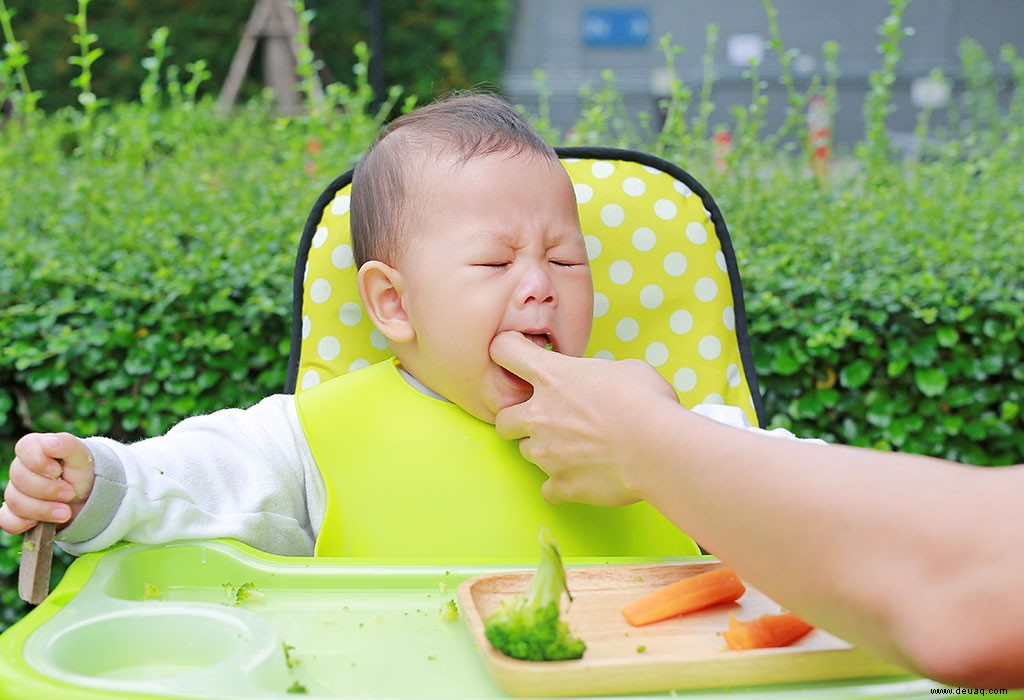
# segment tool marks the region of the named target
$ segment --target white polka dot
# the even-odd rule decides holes
[[[726,329],[731,331],[735,329],[735,313],[732,306],[728,306],[723,310],[722,317],[723,323]]]
[[[741,376],[739,368],[735,363],[731,363],[728,367],[726,373],[726,377],[728,385],[734,388],[739,386],[741,382]]]
[[[721,271],[728,273],[726,259],[724,254],[720,249],[715,255],[716,263]]]
[[[646,165],[641,165],[642,169],[647,172],[651,174],[659,174],[663,173],[663,171],[652,166]]]
[[[673,384],[676,390],[683,393],[691,391],[696,387],[697,381],[697,374],[692,368],[684,367],[676,371],[673,377]]]
[[[595,352],[593,356],[595,359],[610,360],[615,361],[615,356],[611,351],[603,349]]]
[[[686,272],[688,265],[687,259],[683,253],[676,251],[667,254],[664,259],[663,263],[663,267],[666,273],[674,277],[678,277],[682,275]]]
[[[690,312],[684,309],[679,309],[672,313],[669,320],[670,329],[677,334],[681,335],[687,333],[692,329],[694,322],[694,317]]]
[[[669,359],[669,349],[663,342],[653,342],[645,349],[645,358],[648,363],[656,367],[662,366]]]
[[[326,361],[331,361],[337,358],[341,351],[341,345],[338,339],[332,336],[325,336],[317,343],[317,351],[320,358]]]
[[[612,163],[604,161],[596,161],[591,168],[591,172],[593,176],[600,179],[604,179],[610,176],[614,173],[615,169],[614,165]]]
[[[635,177],[627,177],[623,183],[623,189],[626,194],[635,197],[643,195],[646,190],[646,185],[642,179]]]
[[[633,318],[627,317],[620,320],[616,325],[616,337],[625,342],[633,341],[639,334],[639,323]]]
[[[590,260],[594,260],[600,256],[602,249],[602,244],[600,239],[591,235],[589,235],[584,237],[588,258]]]
[[[704,360],[712,360],[716,359],[721,355],[722,349],[722,342],[717,336],[709,335],[702,338],[698,344],[698,353]]]
[[[711,393],[704,397],[701,403],[708,404],[721,405],[725,405],[725,400],[720,394],[716,393]]]
[[[656,234],[652,229],[645,227],[641,227],[632,233],[632,243],[635,249],[642,252],[650,251],[656,245]]]
[[[644,287],[641,291],[640,296],[640,300],[643,307],[649,309],[656,309],[662,304],[665,295],[661,287],[655,284],[651,284]]]
[[[303,315],[302,320],[301,338],[304,340],[308,339],[311,331],[311,318],[307,315]]]
[[[693,194],[691,189],[681,181],[675,180],[673,183],[675,190],[683,196],[688,197]]]
[[[330,283],[326,279],[320,278],[314,281],[310,288],[310,298],[315,303],[323,303],[329,299],[332,291]]]
[[[627,260],[617,260],[611,264],[609,271],[609,276],[612,281],[617,284],[626,284],[633,278],[633,267]]]
[[[718,292],[718,288],[716,283],[713,279],[706,277],[701,277],[696,283],[694,287],[694,292],[698,299],[705,302],[709,302],[715,299]]]
[[[610,228],[616,227],[622,224],[625,217],[625,213],[622,207],[617,204],[606,204],[601,210],[600,218],[603,224]]]
[[[317,385],[321,382],[320,374],[315,370],[308,370],[303,376],[301,383],[301,388],[305,390]]]
[[[604,294],[599,292],[594,294],[594,318],[600,318],[606,315],[610,307],[609,298]]]
[[[334,248],[331,254],[331,261],[334,266],[339,269],[345,269],[351,266],[354,261],[353,251],[351,245],[343,244]]]
[[[336,215],[342,215],[348,212],[350,208],[350,196],[346,195],[342,195],[335,197],[330,206],[331,212]]]
[[[360,358],[353,361],[349,366],[348,371],[353,372],[362,369],[371,365],[371,364],[367,359]]]
[[[659,199],[654,206],[654,213],[660,218],[666,220],[670,220],[677,216],[678,210],[674,202],[666,199]]]
[[[355,302],[346,302],[340,307],[338,316],[339,320],[343,325],[351,327],[357,325],[362,318],[363,311],[361,306]]]
[[[384,350],[388,348],[388,343],[386,338],[378,329],[374,328],[371,332],[370,338],[371,344],[375,349]]]
[[[329,232],[327,226],[319,226],[313,236],[312,243],[313,248],[319,248],[326,242]]]
[[[308,276],[309,268],[309,261],[307,260],[304,266],[303,277],[304,284]]]
[[[593,188],[586,184],[580,183],[578,184],[574,184],[574,188],[577,204],[584,204],[589,202],[593,199],[594,192]]]
[[[711,222],[711,214],[709,210],[703,207],[703,211],[708,222]]]
[[[704,244],[707,240],[708,236],[705,227],[701,224],[696,222],[692,222],[687,225],[685,230],[687,238],[693,243],[699,245]]]

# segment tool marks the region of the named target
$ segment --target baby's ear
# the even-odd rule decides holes
[[[375,327],[392,343],[406,343],[414,340],[415,332],[405,309],[402,295],[404,287],[404,281],[400,272],[396,269],[379,261],[372,260],[365,263],[358,272],[357,281],[358,290],[365,309]]]

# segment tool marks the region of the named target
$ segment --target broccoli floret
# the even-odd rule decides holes
[[[572,635],[566,622],[560,618],[561,597],[563,592],[572,600],[566,584],[565,573],[556,543],[548,530],[542,526],[539,535],[541,554],[539,565],[532,579],[529,595],[519,595],[500,601],[497,609],[485,622],[485,636],[497,650],[513,658],[535,661],[547,661],[577,659],[582,657],[586,647],[584,642]]]

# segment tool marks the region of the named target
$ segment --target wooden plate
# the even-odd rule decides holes
[[[720,688],[763,684],[792,683],[877,676],[906,675],[906,671],[874,657],[821,630],[815,630],[792,646],[776,649],[729,651],[719,633],[726,629],[729,612],[744,620],[780,611],[779,605],[751,586],[739,601],[642,627],[631,627],[621,616],[623,605],[658,587],[721,566],[716,560],[688,563],[567,568],[567,581],[574,598],[566,616],[572,630],[587,643],[587,651],[580,661],[530,662],[509,658],[494,649],[484,636],[483,623],[503,598],[527,591],[533,571],[481,576],[464,581],[459,588],[459,603],[478,647],[493,678],[508,693],[519,696],[564,696],[665,691],[675,689]]]

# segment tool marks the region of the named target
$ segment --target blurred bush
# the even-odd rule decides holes
[[[386,84],[400,86],[426,100],[451,88],[500,83],[512,7],[512,0],[379,0],[383,18],[383,71]],[[171,58],[179,65],[205,59],[213,78],[203,89],[220,90],[256,0],[224,0],[216,2],[197,0],[105,0],[88,4],[90,30],[96,34],[104,53],[94,68],[94,92],[114,101],[134,100],[145,72],[139,63],[154,29],[165,26],[170,30]],[[76,9],[74,0],[5,0],[7,8],[16,12],[14,21],[19,39],[26,43],[33,60],[26,66],[31,85],[44,93],[41,105],[47,109],[76,104],[77,94],[68,84],[76,70],[68,61],[72,25],[65,18]],[[305,7],[317,13],[310,45],[322,64],[327,82],[347,79],[355,65],[351,49],[358,41],[368,41],[369,0],[306,0]],[[257,52],[251,64],[243,95],[254,96],[262,87],[261,58]]]

